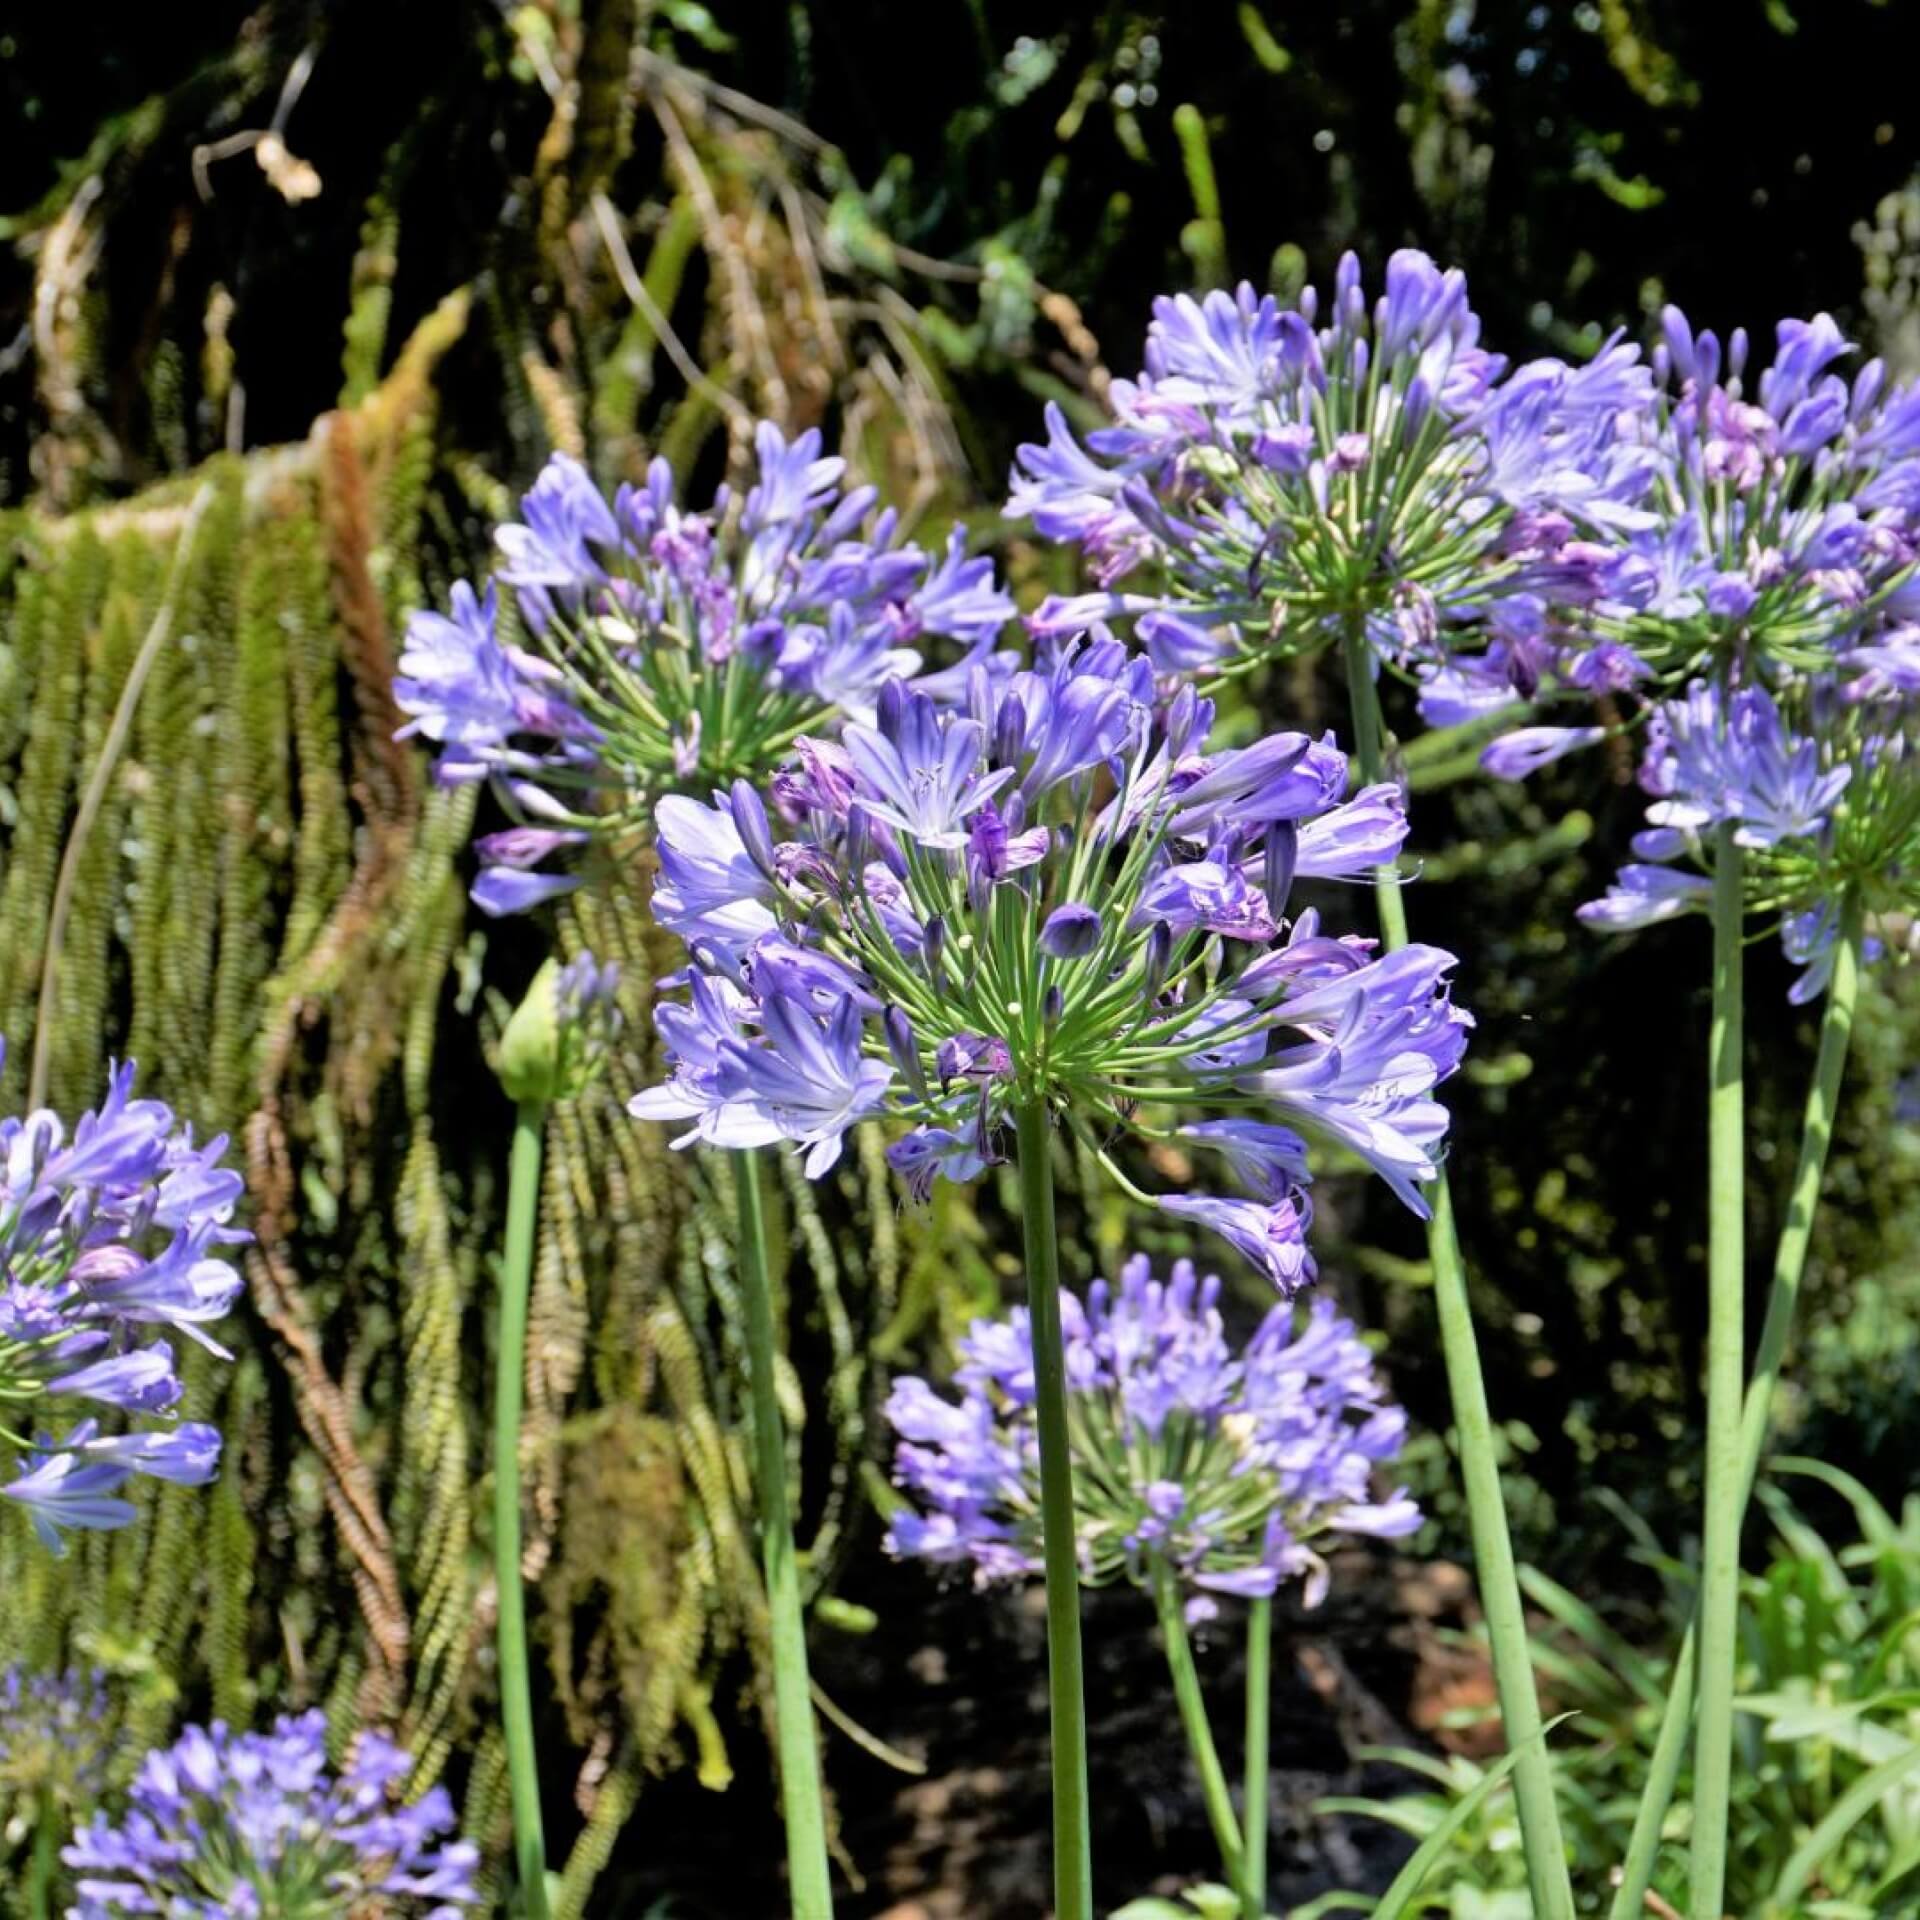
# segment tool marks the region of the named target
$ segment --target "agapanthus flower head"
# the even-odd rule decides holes
[[[1248,288],[1156,300],[1141,376],[1112,384],[1113,423],[1077,441],[1058,407],[1047,409],[1047,442],[1020,448],[1008,511],[1085,552],[1100,591],[1045,603],[1029,621],[1042,634],[1104,619],[1129,618],[1161,672],[1194,672],[1323,647],[1357,622],[1384,657],[1426,674],[1442,665],[1450,632],[1556,573],[1558,551],[1582,525],[1635,525],[1652,464],[1629,425],[1649,396],[1649,377],[1633,349],[1613,340],[1585,367],[1540,360],[1513,371],[1483,347],[1462,274],[1406,249],[1387,262],[1384,293],[1369,304],[1352,254],[1342,259],[1329,300],[1309,287],[1291,308]]]
[[[345,1769],[336,1775],[328,1765],[325,1715],[314,1711],[279,1717],[269,1732],[234,1732],[222,1723],[188,1727],[172,1746],[146,1754],[129,1790],[127,1815],[117,1823],[100,1814],[76,1834],[61,1856],[78,1877],[73,1920],[104,1920],[131,1913],[179,1919],[334,1920],[363,1913],[445,1920],[478,1903],[476,1847],[444,1838],[456,1824],[447,1790],[437,1786],[409,1805],[397,1795],[412,1768],[410,1758],[381,1733],[362,1734]]]
[[[1796,1002],[1818,996],[1830,977],[1844,903],[1849,901],[1868,930],[1911,925],[1920,903],[1920,697],[1877,667],[1885,647],[1872,642],[1842,652],[1824,673],[1781,675],[1779,695],[1753,684],[1727,692],[1706,680],[1652,710],[1640,772],[1648,825],[1634,840],[1636,858],[1605,897],[1580,909],[1583,920],[1608,931],[1633,930],[1708,905],[1716,830],[1726,827],[1740,852],[1745,908],[1777,922],[1788,958],[1804,970],[1790,992]],[[1876,958],[1883,942],[1870,930],[1863,951]]]
[[[1744,331],[1724,343],[1668,306],[1650,366],[1656,381],[1651,404],[1628,417],[1652,477],[1634,520],[1587,523],[1561,553],[1560,578],[1550,587],[1558,629],[1534,675],[1574,698],[1632,688],[1649,698],[1680,699],[1697,679],[1730,694],[1744,687],[1783,695],[1795,677],[1830,673],[1841,654],[1871,640],[1912,583],[1920,508],[1920,387],[1888,384],[1883,363],[1871,359],[1847,377],[1842,367],[1855,350],[1829,316],[1780,322],[1773,362],[1754,377]],[[1491,648],[1481,658],[1454,662],[1450,693],[1505,680],[1511,662]],[[1488,765],[1506,776],[1532,770],[1503,746]]]
[[[1085,1582],[1149,1581],[1156,1561],[1172,1569],[1197,1602],[1214,1593],[1262,1598],[1297,1580],[1310,1606],[1326,1591],[1325,1547],[1334,1536],[1400,1537],[1420,1525],[1421,1514],[1403,1489],[1382,1495],[1375,1479],[1399,1455],[1407,1420],[1388,1400],[1369,1350],[1329,1301],[1271,1310],[1244,1349],[1230,1343],[1218,1306],[1219,1283],[1181,1260],[1161,1282],[1143,1255],[1125,1264],[1116,1287],[1097,1282],[1084,1301],[1062,1292],[1079,1563]],[[886,1410],[897,1437],[894,1478],[911,1503],[893,1516],[887,1543],[894,1553],[971,1567],[979,1585],[1041,1571],[1041,1518],[1029,1316],[1018,1308],[1005,1321],[977,1322],[958,1348],[957,1403],[915,1376],[896,1379]]]
[[[99,1671],[35,1672],[15,1663],[0,1673],[0,1789],[38,1807],[56,1806],[70,1811],[93,1804],[103,1787],[114,1733],[105,1678]]]
[[[842,460],[823,456],[817,429],[789,440],[765,422],[754,437],[759,479],[740,499],[725,486],[699,511],[679,506],[669,465],[656,458],[642,486],[622,486],[609,503],[577,460],[555,454],[521,504],[521,518],[498,529],[498,575],[484,593],[456,585],[448,614],[424,610],[411,620],[394,692],[413,732],[436,742],[442,782],[491,781],[517,824],[484,840],[475,900],[489,913],[520,912],[577,885],[563,858],[592,839],[628,836],[644,826],[662,792],[702,792],[742,775],[763,779],[802,731],[824,731],[839,713],[868,717],[881,684],[921,670],[927,644],[940,641],[964,660],[987,658],[1013,609],[986,559],[969,557],[957,528],[943,554],[907,542],[871,487],[846,488]]]
[[[223,1250],[248,1236],[231,1222],[243,1188],[240,1174],[223,1166],[224,1136],[200,1145],[163,1102],[135,1097],[130,1063],[111,1069],[107,1097],[72,1127],[48,1109],[0,1120],[0,1451],[12,1450],[16,1473],[0,1493],[29,1515],[46,1546],[60,1552],[64,1529],[124,1526],[136,1511],[122,1491],[133,1474],[196,1486],[212,1478],[219,1456],[218,1430],[174,1417],[181,1394],[174,1341],[187,1338],[227,1358],[207,1329],[228,1314],[243,1284]],[[103,1431],[102,1420],[124,1420],[127,1430]]]
[[[1209,745],[1210,706],[1189,689],[1163,700],[1149,661],[1108,636],[1063,643],[1043,665],[1001,679],[975,674],[965,708],[941,708],[906,682],[882,690],[874,725],[850,724],[838,755],[800,743],[799,771],[776,782],[771,813],[753,788],[662,805],[656,918],[687,940],[695,964],[692,1004],[660,1012],[671,1078],[632,1103],[639,1116],[692,1122],[683,1140],[744,1147],[784,1139],[806,1146],[812,1173],[832,1165],[845,1131],[865,1115],[906,1122],[891,1158],[917,1192],[939,1177],[968,1179],[1000,1154],[1014,1104],[1041,1101],[1140,1199],[1115,1156],[1126,1140],[1173,1141],[1183,1121],[1215,1123],[1197,1138],[1231,1171],[1259,1168],[1246,1201],[1182,1195],[1161,1203],[1219,1231],[1289,1293],[1310,1278],[1305,1146],[1281,1163],[1270,1143],[1289,1126],[1356,1152],[1419,1211],[1447,1129],[1434,1089],[1458,1065],[1469,1020],[1447,997],[1452,956],[1425,946],[1380,958],[1366,940],[1322,934],[1316,912],[1287,912],[1294,879],[1359,877],[1395,855],[1406,827],[1398,792],[1378,787],[1346,799],[1347,761],[1331,739],[1286,732],[1229,750]]]

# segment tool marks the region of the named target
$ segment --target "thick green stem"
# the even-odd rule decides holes
[[[754,1437],[755,1478],[770,1629],[776,1743],[789,1866],[791,1909],[795,1920],[828,1920],[832,1907],[825,1820],[799,1576],[788,1496],[786,1450],[776,1382],[776,1339],[758,1153],[745,1150],[734,1154],[740,1233],[740,1274],[745,1312]]]
[[[1497,1461],[1493,1429],[1445,1168],[1425,1189],[1432,1211],[1425,1231],[1480,1593],[1507,1745],[1520,1753],[1514,1770],[1515,1794],[1535,1920],[1572,1920],[1574,1908],[1566,1850],[1558,1811]],[[1383,723],[1364,626],[1350,620],[1345,639],[1345,657],[1360,779],[1369,785],[1384,778]],[[1377,877],[1376,896],[1385,945],[1392,951],[1408,944],[1406,917],[1397,870],[1383,867]]]
[[[1243,1797],[1244,1874],[1243,1879],[1243,1920],[1263,1920],[1267,1872],[1268,1770],[1271,1674],[1272,1600],[1263,1598],[1251,1602],[1247,1627],[1245,1745]]]
[[[1744,1290],[1743,859],[1730,822],[1716,829],[1714,856],[1712,1010],[1709,1046],[1709,1220],[1704,1513],[1699,1622],[1699,1671],[1690,1874],[1690,1911],[1704,1920],[1717,1920],[1723,1911],[1730,1796],[1741,1520],[1741,1433],[1744,1380]]]
[[[1152,1561],[1151,1583],[1179,1714],[1200,1779],[1207,1813],[1221,1854],[1226,1880],[1245,1897],[1245,1850],[1227,1779],[1217,1753],[1185,1625],[1182,1597],[1173,1570],[1157,1554]]]
[[[520,1440],[528,1326],[546,1103],[528,1099],[517,1106],[512,1143],[497,1347],[494,1446],[494,1526],[499,1684],[511,1799],[519,1907],[526,1920],[547,1920],[548,1904],[539,1774],[534,1736],[521,1562]]]
[[[27,1889],[29,1920],[52,1920],[53,1892],[58,1865],[62,1831],[66,1824],[60,1807],[51,1794],[44,1794],[40,1802]]]
[[[1051,1155],[1051,1128],[1044,1098],[1021,1101],[1015,1112],[1027,1282],[1035,1369],[1035,1410],[1039,1439],[1051,1713],[1055,1920],[1092,1920],[1090,1817],[1077,1544],[1059,1297],[1059,1270]]]
[[[1861,915],[1858,900],[1850,897],[1842,906],[1833,973],[1825,1005],[1813,1078],[1808,1095],[1787,1217],[1779,1239],[1753,1374],[1747,1387],[1740,1436],[1740,1514],[1750,1499],[1770,1424],[1772,1400],[1791,1330],[1823,1180],[1851,1034],[1860,972]],[[1691,1724],[1698,1668],[1696,1626],[1691,1620],[1679,1649],[1662,1720],[1610,1913],[1610,1920],[1639,1920],[1653,1873],[1664,1823],[1676,1786]]]

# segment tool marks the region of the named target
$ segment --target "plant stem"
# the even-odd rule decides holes
[[[494,1474],[494,1544],[497,1597],[497,1646],[501,1708],[506,1744],[520,1910],[528,1920],[548,1920],[546,1864],[531,1698],[521,1562],[520,1438],[530,1300],[546,1104],[528,1099],[517,1106],[512,1140],[496,1363]]]
[[[830,1920],[832,1905],[825,1822],[797,1560],[788,1498],[786,1448],[776,1384],[776,1340],[758,1152],[746,1150],[733,1154],[740,1232],[740,1274],[744,1298],[763,1568],[769,1614],[776,1740],[794,1920]]]
[[[1179,1714],[1201,1782],[1204,1801],[1229,1883],[1245,1897],[1245,1851],[1227,1780],[1216,1749],[1185,1625],[1183,1603],[1175,1574],[1160,1555],[1152,1557],[1151,1583]]]
[[[1272,1599],[1262,1597],[1251,1602],[1247,1626],[1245,1744],[1242,1822],[1244,1839],[1243,1920],[1264,1920],[1267,1868],[1266,1845],[1269,1794],[1268,1775],[1272,1621]]]
[[[1714,854],[1712,1011],[1709,1046],[1709,1228],[1705,1470],[1694,1807],[1690,1856],[1691,1913],[1713,1920],[1723,1913],[1730,1793],[1741,1521],[1740,1475],[1744,1350],[1743,858],[1730,822],[1716,828]]]
[[[43,1794],[39,1804],[27,1891],[30,1920],[52,1920],[52,1894],[58,1863],[63,1822],[60,1808],[50,1794]]]
[[[1431,1207],[1426,1236],[1481,1599],[1507,1745],[1520,1753],[1514,1769],[1515,1794],[1535,1920],[1572,1920],[1574,1908],[1566,1850],[1555,1795],[1495,1449],[1493,1429],[1445,1168],[1425,1190]],[[1384,778],[1383,721],[1363,622],[1350,618],[1343,644],[1360,779],[1369,785]],[[1388,866],[1377,873],[1376,896],[1385,946],[1390,952],[1408,944],[1407,924],[1397,871]]]
[[[1857,1000],[1862,932],[1860,902],[1851,896],[1842,903],[1833,974],[1825,1004],[1814,1075],[1809,1089],[1787,1217],[1779,1239],[1753,1374],[1746,1390],[1740,1438],[1739,1511],[1744,1516],[1769,1430],[1773,1396],[1792,1325],[1826,1165]],[[1691,1723],[1697,1670],[1696,1624],[1691,1620],[1680,1646],[1661,1723],[1610,1914],[1610,1920],[1640,1920],[1666,1815],[1673,1797]]]
[[[1051,1713],[1055,1920],[1092,1920],[1090,1821],[1077,1540],[1067,1417],[1057,1237],[1051,1157],[1051,1127],[1044,1097],[1033,1097],[1015,1105],[1019,1178],[1035,1377],[1035,1408],[1039,1439]]]

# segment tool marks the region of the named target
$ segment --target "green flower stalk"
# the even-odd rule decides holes
[[[1570,1877],[1493,1437],[1492,1421],[1445,1169],[1432,1184],[1427,1240],[1482,1604],[1507,1745],[1520,1754],[1513,1773],[1532,1896],[1540,1920],[1570,1920],[1574,1910]],[[1361,780],[1378,780],[1384,768],[1383,721],[1364,624],[1356,618],[1349,629],[1345,658]],[[1385,945],[1390,952],[1406,945],[1408,935],[1398,873],[1382,867],[1376,890]]]
[[[1792,1326],[1821,1189],[1853,1025],[1860,970],[1862,922],[1858,898],[1850,895],[1843,903],[1813,1078],[1808,1094],[1788,1215],[1777,1245],[1765,1315],[1743,1409],[1739,1446],[1739,1505],[1743,1511],[1750,1497],[1769,1429],[1773,1397]],[[1697,1620],[1690,1623],[1679,1650],[1656,1743],[1609,1914],[1611,1920],[1636,1920],[1642,1915],[1691,1726],[1698,1672]]]
[[[909,1125],[887,1157],[918,1195],[940,1178],[972,1180],[1015,1139],[1028,1256],[1042,1552],[1049,1587],[1059,1912],[1083,1917],[1090,1908],[1072,1464],[1060,1385],[1051,1158],[1053,1129],[1072,1131],[1123,1190],[1220,1235],[1289,1297],[1310,1281],[1307,1133],[1351,1145],[1418,1212],[1447,1120],[1431,1089],[1457,1067],[1471,1021],[1447,996],[1451,955],[1421,948],[1375,966],[1367,947],[1283,912],[1293,878],[1367,871],[1404,836],[1404,813],[1377,791],[1343,803],[1348,763],[1331,741],[1283,733],[1230,753],[1207,747],[1210,706],[1188,690],[1163,708],[1148,661],[1106,639],[1060,650],[1044,669],[969,679],[967,708],[952,711],[900,681],[882,690],[875,727],[847,725],[841,746],[802,740],[795,767],[773,782],[774,813],[745,781],[708,806],[671,796],[656,809],[661,875],[652,910],[691,950],[690,1001],[655,1010],[671,1072],[630,1104],[639,1117],[693,1123],[680,1140],[740,1149],[793,1141],[815,1179],[832,1167],[857,1120],[886,1111]],[[1254,1195],[1146,1194],[1119,1162],[1129,1138],[1202,1144]]]
[[[797,1556],[787,1486],[786,1446],[776,1381],[777,1347],[758,1151],[748,1150],[730,1154],[737,1189],[741,1277],[753,1417],[755,1478],[772,1655],[776,1749],[787,1843],[793,1920],[829,1920],[832,1903],[825,1820]]]
[[[545,1121],[552,1102],[580,1093],[597,1073],[618,1018],[613,999],[618,971],[584,954],[566,966],[547,960],[502,1035],[495,1066],[503,1088],[515,1102],[496,1355],[494,1442],[494,1526],[499,1684],[512,1808],[518,1897],[525,1920],[548,1920],[549,1897],[521,1564],[522,1542],[520,1449],[528,1329]]]

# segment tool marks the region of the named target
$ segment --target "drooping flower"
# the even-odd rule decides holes
[[[1407,1428],[1352,1325],[1321,1299],[1297,1322],[1295,1308],[1275,1306],[1243,1349],[1233,1350],[1217,1307],[1218,1282],[1179,1260],[1163,1284],[1139,1255],[1126,1262],[1116,1288],[1097,1282],[1084,1301],[1062,1292],[1079,1563],[1085,1582],[1149,1581],[1155,1560],[1168,1564],[1196,1599],[1213,1592],[1260,1598],[1297,1579],[1310,1606],[1325,1592],[1324,1544],[1335,1534],[1399,1537],[1419,1526],[1421,1515],[1403,1490],[1379,1498],[1375,1476],[1397,1456]],[[980,1585],[1040,1571],[1040,1507],[1029,1316],[1018,1308],[1004,1321],[977,1322],[958,1348],[957,1403],[915,1376],[896,1379],[886,1410],[897,1437],[894,1478],[911,1503],[893,1515],[887,1543],[898,1554],[971,1567]]]
[[[9,1410],[0,1437],[26,1456],[0,1493],[29,1517],[46,1546],[59,1553],[65,1529],[119,1528],[136,1513],[123,1488],[134,1473],[185,1485],[203,1485],[216,1470],[221,1436],[211,1426],[172,1419],[182,1393],[170,1332],[225,1355],[206,1329],[229,1313],[243,1283],[221,1250],[248,1236],[231,1224],[243,1181],[221,1162],[224,1137],[199,1145],[163,1102],[135,1097],[132,1064],[111,1069],[106,1099],[71,1130],[51,1110],[0,1119],[0,1398]],[[139,1423],[123,1431],[103,1432],[100,1418],[116,1414]]]
[[[318,1920],[359,1912],[447,1920],[477,1903],[478,1849],[463,1841],[442,1839],[456,1824],[446,1789],[436,1786],[411,1805],[399,1804],[394,1792],[413,1769],[409,1757],[379,1732],[361,1735],[348,1766],[337,1776],[328,1768],[325,1715],[312,1711],[278,1718],[269,1733],[232,1732],[222,1723],[188,1727],[171,1747],[147,1753],[129,1791],[127,1815],[117,1823],[101,1813],[77,1832],[61,1856],[78,1876],[74,1920],[141,1913],[190,1920],[252,1915]]]
[[[1183,1119],[1289,1126],[1355,1151],[1415,1209],[1438,1164],[1447,1118],[1432,1091],[1458,1065],[1469,1020],[1447,998],[1451,957],[1428,947],[1376,959],[1368,941],[1322,935],[1317,914],[1286,915],[1296,873],[1345,874],[1392,857],[1405,830],[1404,805],[1374,788],[1346,800],[1347,761],[1331,740],[1284,733],[1229,752],[1208,746],[1211,707],[1188,689],[1163,701],[1149,662],[1107,636],[1061,644],[1045,667],[971,681],[966,710],[943,709],[907,683],[883,689],[873,728],[849,727],[844,756],[800,742],[798,770],[773,782],[774,812],[743,782],[708,806],[686,798],[662,805],[656,916],[687,940],[695,963],[693,1003],[661,1011],[671,1077],[632,1103],[637,1116],[692,1121],[686,1140],[745,1146],[783,1137],[808,1147],[810,1171],[825,1170],[855,1119],[884,1112],[910,1127],[890,1157],[917,1192],[939,1177],[969,1179],[999,1154],[1014,1102],[1043,1100],[1130,1192],[1147,1199],[1114,1157],[1123,1140],[1172,1141]],[[1303,1148],[1285,1187],[1257,1179],[1258,1203],[1187,1196],[1165,1204],[1220,1232],[1289,1292],[1311,1278]],[[810,956],[809,995],[782,984]]]
[[[409,726],[438,746],[437,776],[446,784],[490,780],[518,825],[478,843],[485,866],[473,897],[490,914],[522,912],[578,885],[575,874],[534,868],[597,837],[618,842],[642,829],[662,793],[706,791],[742,775],[764,778],[803,730],[823,731],[838,714],[869,718],[880,685],[922,668],[924,642],[943,639],[966,660],[987,659],[1013,608],[985,559],[968,558],[958,531],[941,556],[901,540],[895,514],[877,511],[872,487],[845,489],[842,460],[823,456],[817,430],[790,441],[765,422],[755,433],[759,481],[739,500],[725,487],[699,512],[679,507],[665,460],[607,502],[579,462],[556,454],[521,503],[521,518],[498,529],[498,580],[482,594],[456,585],[449,615],[423,610],[410,623],[394,689]]]

